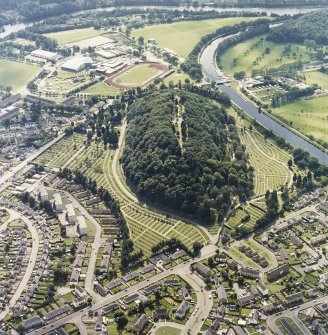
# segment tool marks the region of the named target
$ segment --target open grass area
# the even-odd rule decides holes
[[[307,84],[312,85],[317,84],[320,88],[324,89],[328,89],[328,74],[323,73],[319,71],[307,71],[302,73],[302,75],[304,75]]]
[[[244,132],[240,132],[241,143],[244,144],[249,155],[250,164],[254,169],[254,195],[256,196],[264,194],[268,190],[275,190],[279,189],[281,185],[284,185],[289,183],[292,177],[292,173],[288,168],[287,162],[290,157],[288,154],[264,139],[264,137],[255,131],[248,131]]]
[[[182,57],[186,57],[203,36],[212,32],[221,27],[236,24],[242,21],[248,21],[256,19],[254,18],[245,18],[231,18],[215,19],[196,21],[191,21],[179,22],[168,24],[163,24],[148,26],[133,31],[132,34],[137,40],[139,36],[143,36],[146,44],[148,39],[155,39],[159,48],[168,48],[174,51]]]
[[[169,75],[170,76],[165,77],[164,81],[165,85],[168,85],[171,81],[175,84],[177,84],[180,80],[183,84],[187,78],[188,79],[192,82],[192,81],[188,75],[184,73],[179,73],[175,72]]]
[[[145,82],[149,80],[160,72],[159,70],[150,66],[150,65],[146,63],[147,64],[140,64],[133,67],[122,74],[115,78],[115,82],[119,84],[128,85],[141,85]]]
[[[103,82],[99,82],[89,87],[80,93],[85,93],[87,94],[100,96],[104,97],[111,96],[115,96],[120,95],[121,91],[117,88],[111,86]]]
[[[281,318],[276,321],[276,324],[280,331],[285,335],[285,334],[288,335],[292,333],[299,335],[302,335],[303,333],[301,330],[291,318],[285,317],[283,318]]]
[[[288,53],[285,48],[288,48],[288,44],[277,44],[265,40],[265,34],[248,40],[229,49],[222,55],[220,61],[221,67],[225,73],[232,75],[236,72],[245,71],[247,75],[251,75],[253,69],[255,70],[277,68],[284,64],[288,64],[296,62],[298,60],[302,60],[302,62],[306,62],[310,60],[310,53],[304,46],[291,44]],[[266,52],[267,48],[270,52]]]
[[[45,36],[49,38],[54,39],[60,44],[66,44],[75,42],[94,37],[106,33],[105,31],[101,30],[96,30],[93,28],[82,28],[84,29],[79,29],[63,31],[45,34]]]
[[[155,334],[158,335],[178,335],[182,332],[180,330],[172,327],[166,326],[159,328],[156,332]]]
[[[273,110],[275,114],[279,115],[291,123],[292,127],[300,131],[306,135],[310,135],[317,139],[322,140],[328,143],[328,97],[317,97],[319,98],[307,99],[300,99],[292,104],[288,104],[279,108]]]
[[[8,60],[0,59],[0,85],[4,86],[8,86],[12,87],[13,91],[16,91],[33,79],[36,74],[40,71],[39,67],[35,65],[31,65],[27,64]]]

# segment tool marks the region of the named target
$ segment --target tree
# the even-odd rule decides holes
[[[198,256],[203,246],[201,243],[196,241],[195,243],[194,241],[192,248],[193,248],[193,252],[194,256]]]

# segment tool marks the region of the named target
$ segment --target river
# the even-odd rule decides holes
[[[305,13],[316,10],[320,9],[320,7],[298,7],[294,8],[290,7],[282,8],[265,8],[255,7],[247,8],[233,7],[229,8],[223,7],[199,6],[200,7],[184,6],[173,7],[167,6],[151,6],[147,7],[143,6],[112,6],[114,7],[109,7],[79,11],[71,14],[74,15],[95,11],[113,11],[119,9],[141,9],[145,10],[150,9],[160,9],[177,10],[181,11],[185,10],[200,11],[210,11],[214,10],[220,12],[236,11],[237,12],[265,12],[269,15],[273,14],[282,15],[293,15],[301,13]],[[4,26],[4,31],[0,33],[0,39],[5,37],[14,32],[16,32],[34,24],[38,22],[19,23],[10,25]]]
[[[274,120],[265,114],[259,113],[257,108],[249,102],[245,100],[240,96],[231,87],[224,85],[218,85],[219,89],[229,95],[233,103],[242,109],[250,116],[257,120],[262,125],[268,129],[272,130],[276,135],[283,138],[292,145],[303,149],[310,153],[314,157],[315,157],[324,165],[328,166],[328,154],[322,151],[296,134],[284,127]],[[232,36],[214,39],[203,51],[200,57],[199,61],[202,66],[204,75],[211,81],[217,81],[222,79],[222,71],[217,66],[215,60],[216,50],[218,46],[223,40]]]

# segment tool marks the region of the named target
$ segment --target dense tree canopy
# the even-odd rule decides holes
[[[189,214],[199,219],[208,220],[214,215],[212,209],[216,209],[220,219],[225,214],[231,202],[232,196],[237,195],[243,200],[252,193],[252,181],[247,165],[244,148],[240,144],[233,118],[227,115],[225,110],[216,106],[211,100],[182,90],[164,90],[140,99],[128,108],[128,126],[125,149],[122,158],[123,168],[128,179],[136,188],[139,194],[157,203]],[[180,135],[175,126],[177,110],[183,110]],[[182,146],[180,138],[185,138]]]
[[[328,44],[328,9],[322,9],[322,10],[309,13],[301,16],[294,20],[288,22],[278,27],[272,29],[268,36],[268,39],[275,42],[287,42],[304,43],[307,39],[307,44],[312,45],[311,41],[314,41],[314,43],[323,44]]]

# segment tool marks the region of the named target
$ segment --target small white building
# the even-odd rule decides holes
[[[78,231],[80,236],[87,235],[87,227],[85,219],[83,216],[79,216],[75,219],[77,219],[77,223]]]
[[[44,185],[41,184],[39,188],[39,198],[41,203],[45,203],[43,202],[48,201],[48,194],[44,186]]]
[[[67,220],[69,224],[75,224],[76,220],[75,210],[74,209],[73,204],[70,203],[66,205],[67,216]]]
[[[56,211],[58,212],[62,212],[63,210],[63,204],[62,199],[60,193],[55,193],[54,196],[54,206]]]

